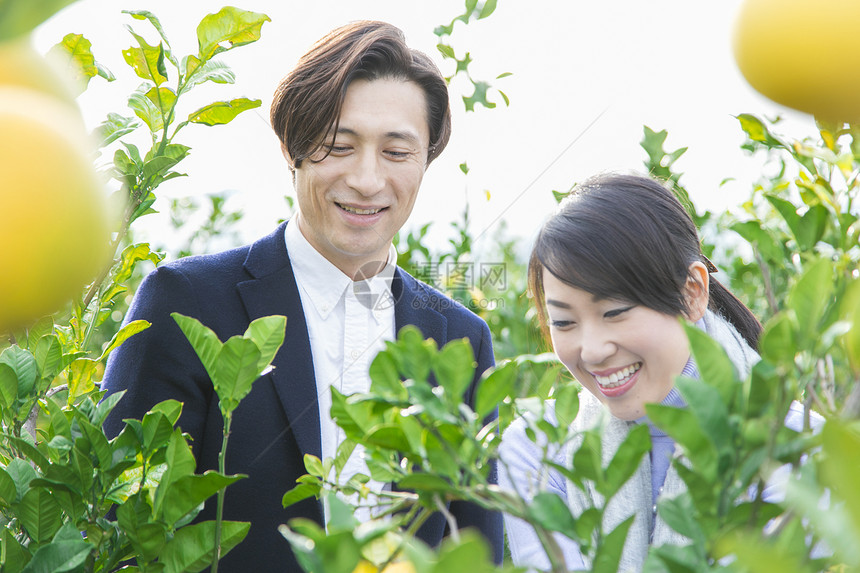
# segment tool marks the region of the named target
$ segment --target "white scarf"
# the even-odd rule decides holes
[[[688,545],[690,540],[676,532],[657,516],[654,523],[653,535],[650,527],[653,515],[650,458],[646,455],[632,477],[624,484],[606,507],[603,516],[603,531],[607,533],[634,514],[634,521],[629,530],[619,566],[619,571],[641,571],[650,545]],[[573,425],[574,430],[581,432],[596,427],[602,427],[602,464],[606,467],[629,432],[629,424],[609,414],[608,410],[587,390],[580,393],[580,411]],[[752,366],[760,357],[747,344],[734,327],[721,317],[708,310],[704,319],[704,330],[724,348],[742,378],[747,376]],[[585,480],[586,492],[581,491],[574,483],[567,483],[568,503],[573,514],[577,517],[590,507],[601,507],[605,502],[602,496],[596,491],[592,482]],[[686,486],[672,464],[668,470],[660,496],[662,498],[672,498],[686,491]],[[687,464],[676,443],[674,457]],[[588,568],[593,564],[584,556]],[[573,444],[573,450],[577,450],[578,444]]]

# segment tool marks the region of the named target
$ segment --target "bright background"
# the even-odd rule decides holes
[[[786,115],[796,129],[812,131],[812,119],[789,112],[755,93],[742,79],[731,54],[731,32],[740,0],[702,3],[677,0],[528,1],[500,0],[496,12],[484,20],[458,24],[450,40],[459,58],[468,50],[475,62],[469,68],[475,79],[486,80],[509,95],[511,106],[505,107],[497,91],[489,95],[500,107],[466,113],[459,97],[471,94],[471,85],[461,78],[451,83],[454,132],[447,150],[428,170],[409,225],[412,229],[433,220],[429,242],[441,245],[452,233],[449,222],[460,219],[467,200],[478,252],[487,245],[503,220],[510,235],[523,238],[524,250],[554,204],[550,190],[567,190],[573,183],[598,172],[640,170],[646,153],[639,147],[644,124],[657,131],[668,129],[667,149],[689,148],[676,166],[699,209],[722,210],[745,200],[762,164],[738,149],[744,138],[735,116],[743,112],[769,116]],[[268,109],[275,86],[305,50],[328,30],[354,19],[382,19],[403,28],[409,44],[430,54],[448,75],[454,66],[437,52],[433,29],[463,12],[463,0],[318,0],[314,2],[239,0],[238,7],[268,14],[273,21],[263,26],[261,41],[219,56],[236,71],[237,84],[230,86],[206,84],[192,93],[187,112],[212,101],[244,96],[262,99],[262,108],[244,113],[226,127],[188,126],[177,140],[192,147],[192,153],[178,168],[190,176],[162,184],[156,209],[166,210],[165,198],[231,191],[228,207],[244,209],[239,231],[244,242],[268,233],[288,209],[283,195],[293,193],[290,175],[268,123]],[[36,48],[45,52],[68,32],[82,33],[92,41],[95,57],[118,76],[113,84],[96,77],[79,100],[87,121],[93,128],[111,111],[132,115],[124,101],[139,82],[120,54],[135,42],[124,26],[130,23],[152,43],[158,43],[154,30],[120,11],[146,9],[160,18],[177,57],[196,52],[195,27],[202,17],[221,8],[221,2],[80,0],[41,26],[34,37]],[[138,239],[170,243],[164,216],[154,215],[137,222]],[[466,160],[471,171],[465,176],[457,166]],[[504,71],[514,75],[495,80]]]

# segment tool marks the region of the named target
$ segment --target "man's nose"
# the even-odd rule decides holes
[[[356,191],[365,196],[372,196],[379,192],[384,188],[385,182],[382,167],[379,163],[379,157],[374,153],[368,153],[359,154],[347,178],[347,184]]]

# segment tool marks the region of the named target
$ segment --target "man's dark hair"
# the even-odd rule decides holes
[[[370,80],[391,79],[414,82],[424,91],[427,104],[427,120],[430,137],[427,164],[437,157],[447,144],[451,130],[451,122],[447,84],[438,68],[426,54],[406,46],[404,35],[400,29],[388,23],[375,21],[358,21],[335,29],[316,43],[299,61],[295,69],[283,79],[275,92],[270,114],[271,124],[292,163],[291,168],[299,168],[302,162],[323,147],[327,135],[336,133],[346,91],[352,81],[358,79]]]

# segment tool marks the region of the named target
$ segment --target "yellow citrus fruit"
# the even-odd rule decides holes
[[[78,114],[67,104],[34,90],[0,85],[0,330],[17,327],[59,309],[88,283],[106,262],[109,230],[103,186],[92,164],[93,148]]]
[[[777,103],[833,121],[852,121],[860,119],[860,8],[859,0],[746,0],[739,11],[734,33],[734,54],[741,72],[753,88]]]
[[[388,565],[381,573],[416,573],[414,566],[410,561],[400,561]],[[353,571],[353,573],[378,573],[378,568],[370,562],[363,559]]]
[[[56,97],[73,105],[75,91],[72,81],[67,75],[48,59],[38,54],[31,46],[27,38],[0,42],[0,86],[16,86],[34,89]]]

